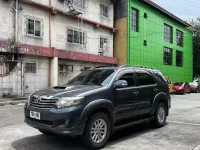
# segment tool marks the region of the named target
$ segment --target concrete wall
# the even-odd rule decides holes
[[[45,57],[30,56],[26,56],[25,58],[24,56],[24,63],[31,62],[36,63],[36,73],[24,73],[24,94],[27,95],[35,91],[41,90],[47,88],[48,88],[49,72],[49,58]]]
[[[127,30],[127,17],[121,19],[115,20],[115,26],[118,30],[119,31],[115,34],[114,39],[114,57],[118,58],[119,60],[119,65],[123,65],[127,63],[127,33],[128,35]]]
[[[13,21],[14,23],[13,17],[14,15],[11,8],[12,3],[8,2],[10,3],[3,1],[1,1],[0,4],[0,26],[1,24],[0,29],[0,39],[7,39],[12,37],[13,35],[14,30],[14,26]]]
[[[21,93],[21,84],[22,86],[21,77],[21,64],[19,63],[13,71],[13,73],[12,71],[9,75],[2,77],[0,77],[0,97],[4,96],[3,95],[3,93],[9,93],[13,95],[20,95]]]
[[[84,47],[82,48],[78,45],[67,43],[67,28],[74,29],[81,31],[81,28],[78,24],[78,19],[73,19],[69,17],[58,14],[59,15],[51,15],[51,46],[49,39],[49,16],[49,12],[38,7],[23,3],[20,2],[19,5],[23,9],[19,10],[18,25],[18,38],[20,43],[30,45],[34,45],[44,47],[54,47],[57,49],[72,51],[76,51],[86,53],[98,55],[100,44],[100,38],[101,36],[108,39],[108,43],[107,48],[104,53],[105,56],[113,57],[113,33],[109,29],[95,28],[93,25],[86,23],[83,24],[83,30],[86,34],[85,38],[86,38]],[[8,75],[4,77],[0,77],[0,95],[1,97],[3,92],[11,91],[9,93],[20,95],[22,86],[23,86],[25,96],[26,96],[35,91],[43,89],[48,88],[49,82],[50,58],[37,56],[27,56],[27,55],[23,57],[23,63],[30,62],[35,62],[37,65],[36,69],[36,73],[24,73],[24,85],[21,84],[21,64],[19,63],[15,70]],[[107,26],[113,27],[113,5],[110,0],[85,0],[85,6],[83,10],[83,17]],[[0,41],[4,40],[5,41],[11,38],[13,39],[15,26],[15,15],[12,7],[14,3],[14,0],[7,1],[9,2],[0,1]],[[59,64],[65,64],[74,66],[74,71],[67,74],[61,74],[58,72],[59,85],[60,84],[66,83],[75,76],[80,73],[82,68],[87,67],[93,67],[102,64],[89,63],[59,59]],[[31,17],[43,20],[42,21],[42,38],[31,37],[26,35],[26,17]],[[58,0],[51,0],[52,6],[62,10],[68,13],[68,6],[63,4]],[[108,18],[102,17],[100,14],[100,4],[103,3],[109,6],[109,14]],[[34,1],[49,6],[49,0],[32,0]],[[2,49],[0,47],[0,52]]]
[[[111,27],[113,27],[114,10],[113,6],[114,6],[111,0],[84,0],[84,9],[80,10],[83,12],[83,17],[87,19],[93,20],[93,21],[101,23]],[[56,8],[60,9],[67,12],[69,11],[68,5],[63,3],[58,0],[53,0],[52,2],[52,6]],[[101,3],[106,4],[108,7],[109,5],[109,13],[108,18],[102,17],[100,14],[100,5]],[[79,0],[73,0],[76,1],[81,1]]]
[[[51,16],[51,41],[52,45],[51,46],[57,48],[55,49],[60,49],[72,51],[76,51],[80,52],[93,54],[97,55],[100,53],[98,53],[100,45],[100,36],[105,37],[108,39],[108,43],[107,48],[104,53],[104,56],[108,56],[112,57],[113,55],[113,33],[111,33],[108,29],[96,28],[95,29],[94,25],[84,23],[83,26],[83,30],[85,34],[85,43],[86,43],[81,49],[81,46],[76,44],[67,43],[67,29],[74,29],[80,31],[82,30],[82,28],[78,23],[78,19],[72,19],[72,18],[60,15],[54,15],[56,16]],[[39,46],[48,47],[50,46],[49,41],[49,16],[48,12],[39,8],[30,6],[31,5],[25,4],[20,4],[23,6],[23,10],[19,12],[19,38],[20,42],[24,44],[35,45]],[[26,35],[26,19],[27,17],[31,17],[39,19],[43,20],[42,21],[42,30],[43,28],[42,34],[42,38],[31,37]],[[88,2],[88,12],[94,4],[94,8],[99,6],[100,8],[100,2],[95,0],[97,2],[91,1],[86,1],[87,4]],[[98,17],[93,16],[93,19],[91,16],[91,20],[100,22],[106,25],[112,26],[114,25],[109,23],[109,25],[106,21],[100,20],[94,20]],[[60,8],[61,6],[59,1],[53,1],[53,5],[58,5]],[[113,14],[111,12],[112,16],[112,20],[113,18]],[[98,13],[99,18],[100,19],[101,18],[99,14]],[[114,9],[110,9],[110,11],[113,10]],[[109,5],[112,6],[114,5]],[[113,24],[113,19],[112,21]]]

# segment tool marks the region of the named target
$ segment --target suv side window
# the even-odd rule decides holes
[[[134,78],[133,73],[124,73],[126,74],[122,74],[122,76],[117,80],[126,80],[128,84],[128,87],[131,87],[136,86]]]
[[[140,72],[141,71],[137,72],[136,73],[139,84],[139,86],[150,85],[156,84],[155,79],[154,81],[153,77],[152,77],[147,73],[142,71]]]

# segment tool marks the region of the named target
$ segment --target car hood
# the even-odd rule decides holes
[[[57,86],[52,88],[39,91],[38,91],[32,94],[37,96],[52,97],[69,97],[78,96],[79,94],[83,94],[89,91],[95,90],[103,87],[100,86],[90,85],[69,85],[65,86]]]

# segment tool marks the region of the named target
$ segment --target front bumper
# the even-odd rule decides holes
[[[35,108],[29,107],[24,107],[25,121],[28,125],[37,129],[45,131],[50,132],[57,134],[74,136],[78,135],[82,135],[85,126],[85,122],[84,120],[80,120],[80,117],[75,117],[78,115],[72,115],[77,111],[76,109],[78,108],[71,108],[63,110],[58,110],[53,108],[49,110],[43,110]],[[30,118],[30,111],[33,111],[40,112],[41,118],[42,119],[38,120]]]

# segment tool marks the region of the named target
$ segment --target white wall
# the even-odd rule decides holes
[[[17,95],[20,96],[21,92],[21,64],[19,63],[16,67],[14,71],[8,75],[4,77],[0,77],[0,97],[3,96],[3,93],[9,93],[13,95]]]
[[[68,43],[67,42],[67,30],[68,28],[77,29],[81,31],[81,27],[78,24],[78,20],[72,19],[71,18],[59,15],[52,17],[52,25],[51,23],[52,29],[52,47],[54,47],[58,49],[62,49],[72,51],[76,51],[80,52],[93,54],[98,55],[99,48],[100,44],[100,40],[99,42],[100,36],[102,36],[108,38],[108,48],[105,52],[105,56],[108,56],[113,57],[113,32],[112,34],[109,30],[100,28],[96,28],[92,25],[88,24],[84,24],[83,26],[83,30],[86,34],[86,45],[81,50],[81,46],[76,44]]]
[[[31,5],[25,4],[20,4],[23,6],[23,10],[19,11],[19,30],[18,28],[19,42],[20,42],[24,44],[34,45],[46,47],[49,47],[49,13],[47,11],[39,9],[40,8],[32,7]],[[26,35],[26,22],[25,24],[26,18],[27,16],[32,17],[39,18],[37,19],[42,19],[42,24],[43,22],[42,29],[42,38],[38,38],[32,37]]]
[[[37,64],[36,71],[36,73],[24,73],[24,94],[27,95],[33,92],[47,88],[48,88],[48,81],[49,75],[48,77],[49,71],[49,58],[45,57],[30,56],[26,56],[25,58],[24,56],[24,63],[29,62],[33,62]]]
[[[13,25],[14,20],[13,15],[14,17],[13,11],[12,13],[11,4],[13,3],[2,1],[0,3],[0,40],[3,39],[7,39],[12,37],[14,32],[14,23]]]
[[[85,23],[83,25],[83,30],[86,34],[86,39],[86,43],[84,47],[82,47],[79,45],[75,44],[67,43],[67,29],[69,28],[73,28],[81,31],[82,27],[78,25],[78,19],[74,19],[58,14],[60,15],[51,16],[51,41],[52,45],[51,46],[56,48],[57,49],[61,49],[70,51],[74,51],[92,54],[98,55],[99,48],[100,44],[100,36],[106,37],[108,40],[108,45],[106,50],[105,51],[104,55],[112,57],[113,55],[113,33],[110,32],[110,30],[101,28],[95,28],[94,25],[89,24]],[[21,4],[23,7],[23,11],[22,9],[19,13],[19,28],[18,32],[19,37],[19,41],[24,44],[35,45],[45,47],[49,47],[49,15],[48,11],[35,7],[33,7],[27,4]],[[43,25],[42,30],[43,28],[42,34],[43,32],[42,38],[38,38],[32,37],[26,35],[26,25],[25,21],[27,16],[35,18],[42,19]],[[93,1],[88,1],[88,5],[93,4],[94,2],[94,8],[100,4],[101,3],[95,0],[95,2]],[[51,1],[57,4],[61,3],[57,0],[55,1]],[[95,18],[93,15],[93,19],[95,22]],[[97,4],[95,4],[96,1]]]
[[[84,0],[85,2],[85,7],[82,11],[83,13],[83,17],[94,21],[100,23],[104,24],[108,26],[113,27],[113,18],[114,14],[113,3],[111,3],[111,0]],[[60,9],[67,12],[69,11],[68,7],[65,3],[61,2],[58,0],[53,0],[52,2],[52,6],[58,9]],[[105,4],[109,6],[109,16],[108,18],[102,17],[100,15],[100,3],[101,3]],[[77,0],[73,0],[75,1]]]

